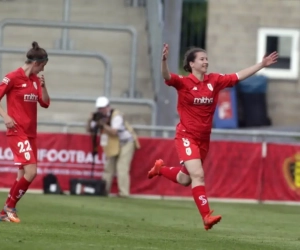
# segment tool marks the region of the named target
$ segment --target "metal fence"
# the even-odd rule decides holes
[[[239,129],[212,129],[211,140],[219,140],[240,141],[268,143],[285,143],[300,144],[300,132],[279,131],[275,131],[264,129],[253,129],[249,130]],[[152,137],[169,138],[173,138],[175,133],[175,126],[162,126],[148,125],[132,124],[133,128],[141,135],[146,132],[146,134]],[[72,133],[72,128],[82,128],[82,132],[85,133],[86,122],[66,122],[44,121],[39,121],[37,126],[43,126],[56,127],[61,128],[61,133]],[[1,119],[0,124],[4,124]],[[3,129],[5,127],[2,125]],[[155,135],[159,134],[159,136]]]
[[[154,126],[156,125],[156,119],[157,111],[156,104],[153,100],[149,99],[143,99],[133,98],[135,99],[129,98],[117,98],[113,97],[109,99],[111,103],[129,105],[135,105],[148,106],[151,110],[151,125]],[[77,97],[55,96],[51,96],[51,101],[62,102],[86,103],[94,103],[96,99],[89,97]]]
[[[88,58],[94,58],[100,60],[104,65],[105,70],[104,71],[104,80],[99,80],[99,85],[102,86],[102,82],[104,82],[104,95],[109,96],[111,96],[112,80],[112,65],[110,61],[107,56],[103,54],[98,52],[86,51],[61,50],[50,50],[52,49],[46,51],[49,53],[55,56],[79,57]],[[17,54],[24,54],[28,51],[25,49],[23,49],[0,47],[0,54],[2,53]]]
[[[0,23],[0,67],[1,69],[2,57],[2,53],[25,53],[26,49],[14,48],[9,48],[3,47],[4,33],[5,28],[9,26],[26,27],[32,27],[57,28],[62,30],[59,49],[52,50],[48,50],[49,53],[53,55],[77,57],[92,57],[98,59],[104,63],[105,70],[104,81],[104,95],[110,98],[111,102],[113,103],[129,105],[141,105],[150,107],[151,111],[151,125],[156,125],[157,110],[156,103],[150,99],[142,99],[136,98],[136,92],[137,48],[137,32],[135,27],[124,25],[105,24],[93,23],[85,23],[69,22],[71,0],[63,0],[63,21],[28,20],[26,19],[3,19]],[[69,30],[71,29],[104,31],[113,32],[124,32],[129,34],[132,38],[131,45],[130,70],[130,77],[128,86],[127,97],[115,98],[111,98],[112,79],[112,66],[108,57],[102,53],[87,51],[70,50]],[[51,96],[52,101],[69,102],[85,102],[94,103],[94,98],[84,97],[74,97],[65,95],[67,96]],[[44,125],[51,126],[63,126],[63,131],[69,130],[69,125],[63,125],[64,123],[43,122]],[[72,127],[77,126],[75,122],[75,125],[70,125]],[[102,83],[102,79],[98,81]]]
[[[4,35],[4,31],[5,27],[9,26],[28,27],[37,27],[54,28],[69,29],[92,30],[101,30],[113,32],[125,32],[130,34],[132,38],[131,47],[130,72],[130,75],[128,91],[128,95],[131,99],[135,97],[136,89],[136,83],[137,49],[137,32],[135,28],[131,26],[119,25],[100,24],[90,23],[77,23],[73,22],[51,21],[33,20],[19,19],[3,19],[0,23],[0,47],[4,46],[3,45]],[[0,53],[0,69],[1,67],[2,59]],[[0,78],[2,78],[1,74]]]

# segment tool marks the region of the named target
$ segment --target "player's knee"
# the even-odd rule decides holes
[[[204,183],[204,173],[202,169],[198,169],[190,173],[190,174],[192,180],[196,180],[202,183],[203,181]]]
[[[189,186],[191,184],[191,180],[190,176],[187,175],[181,172],[179,172],[178,176],[177,174],[177,179],[178,183],[179,183],[184,186]]]
[[[190,186],[191,182],[192,182],[190,178],[189,180],[181,184],[186,187]]]
[[[30,169],[30,170],[27,174],[27,175],[31,180],[35,179],[35,178],[37,174],[37,169]]]
[[[37,174],[37,166],[35,164],[31,164],[31,165],[24,166],[25,174],[23,175],[27,177],[25,178],[30,181],[33,181],[35,178]]]

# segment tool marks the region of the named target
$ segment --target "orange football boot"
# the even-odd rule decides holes
[[[148,178],[151,179],[156,176],[160,175],[160,170],[164,165],[164,163],[162,159],[159,159],[158,161],[157,159],[154,165],[148,173]]]
[[[6,206],[4,208],[5,213],[6,211],[7,216],[11,222],[18,223],[20,223],[20,220],[16,212],[16,209],[14,208],[10,208]]]
[[[203,221],[204,221],[204,229],[207,230],[211,229],[214,225],[221,221],[222,217],[221,215],[212,216],[211,214],[215,211],[211,210],[205,217]]]

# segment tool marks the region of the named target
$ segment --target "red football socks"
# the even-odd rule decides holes
[[[177,180],[177,176],[179,172],[181,169],[181,167],[167,167],[165,166],[160,169],[160,174],[166,178],[176,183],[178,183]]]
[[[16,204],[26,192],[31,183],[32,182],[27,181],[23,176],[17,183],[13,191],[7,204],[8,207],[11,208],[15,208]]]
[[[11,188],[6,201],[5,204],[6,205],[9,203],[11,195],[12,195],[13,191],[16,186],[18,182],[16,179],[12,187]],[[1,213],[0,214],[2,215],[6,214],[4,210],[2,209]]]
[[[192,192],[194,200],[201,215],[203,219],[208,213],[209,215],[210,210],[208,201],[206,195],[205,186],[197,186],[193,188],[192,187]]]

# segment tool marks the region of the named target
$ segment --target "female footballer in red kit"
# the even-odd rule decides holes
[[[228,87],[232,87],[238,83],[238,81],[246,79],[260,70],[277,62],[278,55],[276,51],[264,57],[261,62],[233,74],[226,75],[215,73],[206,74],[209,65],[206,51],[200,48],[192,48],[186,52],[184,60],[184,70],[190,73],[188,76],[181,76],[176,74],[170,73],[167,65],[168,51],[168,45],[164,44],[162,55],[161,71],[166,84],[173,87],[177,90],[178,98],[177,110],[180,117],[180,121],[176,128],[175,144],[182,167],[167,167],[161,159],[156,161],[154,166],[148,173],[148,178],[150,179],[156,176],[162,176],[176,183],[186,186],[191,185],[193,198],[202,217],[205,230],[209,230],[222,219],[221,215],[212,215],[213,211],[210,209],[208,200],[206,194],[204,177],[204,173],[202,165],[208,152],[214,112],[215,112],[219,92],[223,89]]]
[[[36,145],[37,123],[37,102],[44,108],[49,108],[50,100],[45,83],[44,76],[39,77],[37,76],[44,68],[48,61],[48,56],[46,51],[42,48],[40,48],[37,42],[32,42],[32,48],[27,52],[25,64],[21,67],[7,74],[0,84],[0,101],[5,94],[7,98],[7,112],[0,106],[0,113],[7,128],[7,140],[14,156],[14,164],[19,167],[16,179],[11,188],[4,207],[0,214],[0,221],[9,221],[17,223],[21,221],[16,212],[16,204],[26,192],[35,177],[37,173],[37,149]]]

